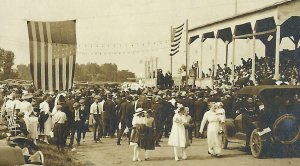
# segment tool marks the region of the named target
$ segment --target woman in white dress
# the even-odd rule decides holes
[[[178,157],[178,153],[177,148],[178,147],[181,149],[182,153],[182,159],[186,159],[187,158],[186,151],[186,139],[185,128],[184,124],[186,123],[186,120],[184,116],[185,109],[181,106],[179,106],[177,110],[176,109],[175,114],[173,118],[173,123],[171,131],[168,142],[168,145],[173,146],[175,159],[177,161],[179,161]]]
[[[201,135],[202,135],[205,124],[208,122],[207,131],[207,136],[208,150],[208,154],[219,157],[221,152],[220,141],[218,137],[218,135],[220,128],[220,123],[225,121],[224,120],[221,116],[219,116],[217,112],[218,106],[219,105],[215,104],[213,105],[212,105],[211,109],[205,113],[203,119],[201,123],[200,129],[199,131]]]
[[[23,100],[20,104],[20,112],[23,112],[24,114],[24,120],[28,128],[29,122],[29,118],[30,114],[34,111],[33,108],[32,103],[31,105],[33,95],[32,97],[32,95],[27,93],[28,94],[24,94],[22,97],[22,101]]]
[[[39,122],[42,118],[42,122],[40,124],[40,131],[39,129],[40,135],[44,138],[42,138],[45,143],[49,144],[48,141],[48,136],[49,138],[51,131],[52,133],[52,119],[50,113],[50,106],[49,108],[50,97],[51,96],[48,95],[44,96],[44,101],[39,105],[40,107],[40,111]]]
[[[27,126],[29,134],[28,133],[28,138],[32,139],[36,145],[36,141],[38,138],[38,117],[36,117],[34,112],[32,112],[29,117],[28,120],[28,126]]]

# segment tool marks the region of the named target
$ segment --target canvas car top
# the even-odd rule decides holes
[[[262,85],[260,86],[251,86],[245,87],[239,90],[234,94],[237,95],[255,95],[257,96],[263,93],[263,92],[270,91],[274,91],[275,93],[282,90],[287,91],[291,90],[291,91],[295,92],[295,90],[299,91],[300,93],[300,86],[284,85]]]

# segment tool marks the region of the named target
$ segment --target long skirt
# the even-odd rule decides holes
[[[132,131],[130,139],[130,145],[134,145],[138,144],[136,145],[140,146],[142,145],[145,138],[145,125],[138,125],[132,129]]]
[[[143,140],[141,140],[141,144],[142,143],[140,147],[142,148],[140,149],[150,150],[154,150],[155,148],[155,136],[154,129],[151,127],[145,127],[145,135]]]
[[[208,124],[207,131],[207,135],[208,151],[212,154],[219,154],[221,153],[221,149],[220,142],[218,135],[219,129],[219,122],[211,122]]]

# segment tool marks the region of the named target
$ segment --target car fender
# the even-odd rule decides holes
[[[227,138],[229,137],[233,137],[236,133],[236,128],[234,124],[234,120],[232,119],[226,119],[225,122],[224,126],[225,126],[224,132]]]

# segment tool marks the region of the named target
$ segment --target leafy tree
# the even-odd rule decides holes
[[[88,63],[86,64],[76,64],[75,67],[75,80],[82,81],[108,81],[119,82],[123,82],[127,80],[127,78],[135,78],[135,74],[127,70],[123,70],[119,71],[117,66],[116,64],[108,63],[102,64],[101,66],[95,63]]]
[[[12,69],[12,67],[14,64],[14,60],[15,56],[13,52],[11,51],[7,51],[3,49],[0,49],[0,79],[3,80],[13,78],[17,78],[17,72]]]
[[[17,70],[18,78],[20,79],[27,80],[31,80],[32,78],[30,73],[30,69],[29,65],[21,64],[19,65],[17,65]]]

